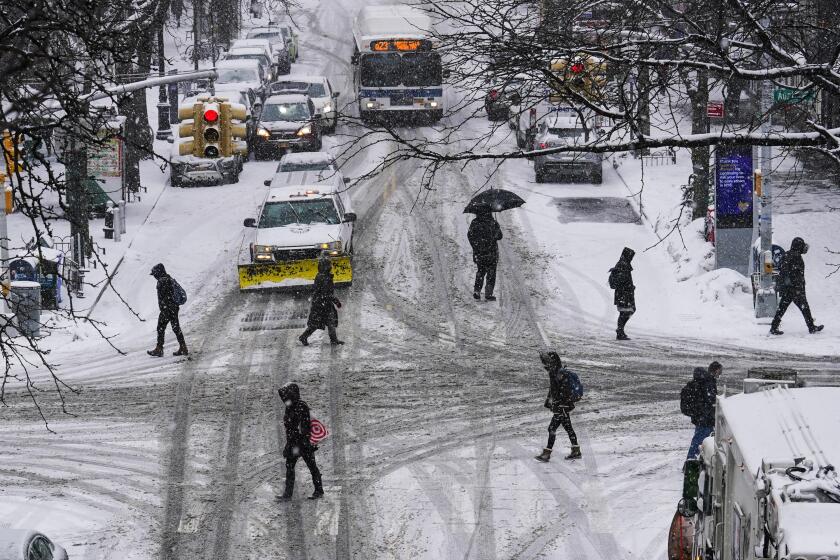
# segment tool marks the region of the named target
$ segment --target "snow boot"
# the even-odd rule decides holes
[[[315,490],[315,492],[309,497],[307,498],[310,500],[314,500],[322,498],[324,494],[323,490]]]
[[[473,298],[476,300],[480,300],[480,292],[477,292],[477,291],[473,293]]]
[[[544,448],[541,454],[535,457],[535,459],[541,462],[549,462],[552,450],[548,448]]]
[[[813,326],[809,327],[809,332],[810,334],[814,334],[823,330],[824,326],[825,325],[811,325]]]
[[[331,346],[332,345],[343,345],[346,343],[343,341],[338,339],[334,339],[330,341]]]
[[[564,458],[568,460],[578,459],[582,457],[580,450],[580,447],[576,445],[571,447],[571,453]]]
[[[775,327],[774,327],[769,330],[770,334],[775,335],[782,335],[785,333],[784,332]]]
[[[173,353],[173,356],[188,356],[189,354],[186,344],[182,344],[177,351]]]
[[[630,339],[625,333],[623,330],[617,330],[616,333],[616,339],[619,340],[630,340]]]
[[[157,346],[153,349],[147,351],[147,354],[154,357],[162,357],[163,355],[163,347],[161,346]]]
[[[290,493],[285,493],[285,492],[281,495],[277,495],[276,498],[279,501],[291,501],[292,499],[292,494]]]
[[[485,295],[485,300],[488,301],[496,301],[497,299],[494,295],[490,294],[489,295]]]
[[[309,344],[307,338],[302,335],[301,334],[298,338],[299,342],[300,341],[303,346],[309,346]]]

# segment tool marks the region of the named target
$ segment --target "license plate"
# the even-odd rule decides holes
[[[278,148],[287,148],[289,147],[289,143],[287,142],[277,142],[273,144]]]

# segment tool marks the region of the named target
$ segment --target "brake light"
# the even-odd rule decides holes
[[[544,149],[548,147],[548,146],[545,142],[539,144],[539,149]]]
[[[492,90],[489,92],[489,96],[491,100],[494,100],[498,98],[498,94],[499,95],[497,90]]]

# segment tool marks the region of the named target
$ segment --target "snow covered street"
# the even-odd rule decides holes
[[[305,347],[296,338],[308,323],[309,292],[240,292],[236,264],[246,231],[242,220],[255,217],[278,161],[247,161],[237,184],[173,189],[167,172],[144,162],[141,179],[151,193],[129,211],[130,241],[116,247],[108,264],[120,263],[110,289],[98,286],[83,302],[108,341],[89,323],[65,324],[45,343],[60,378],[75,390],[66,393],[66,415],[43,368],[35,368],[39,407],[49,422],[48,431],[27,391],[11,385],[0,413],[0,528],[37,528],[67,549],[72,560],[421,559],[522,560],[536,558],[659,560],[667,559],[667,532],[683,488],[682,466],[694,426],[679,411],[680,390],[697,368],[718,360],[725,369],[717,385],[728,394],[739,392],[749,368],[795,368],[805,379],[837,379],[840,332],[832,320],[840,314],[840,296],[825,247],[840,247],[840,214],[828,211],[819,185],[805,185],[777,217],[775,242],[788,247],[794,236],[806,237],[813,248],[807,259],[810,302],[826,331],[810,336],[796,308],[785,316],[785,337],[768,336],[769,320],[754,319],[749,279],[734,271],[704,269],[710,245],[701,239],[702,223],[689,221],[683,239],[666,237],[692,163],[687,151],[679,151],[677,163],[653,167],[625,154],[605,158],[603,184],[535,182],[533,164],[525,159],[440,167],[431,192],[421,189],[425,167],[406,159],[350,185],[354,213],[353,286],[337,289],[339,347],[319,330]],[[291,16],[299,27],[301,56],[292,71],[328,76],[347,112],[354,101],[350,22],[363,1],[302,0]],[[497,215],[502,232],[495,302],[472,299],[475,265],[466,232],[473,217],[462,210],[485,182],[521,195],[526,205]],[[315,455],[324,480],[324,499],[307,501],[313,482],[300,461],[293,500],[279,503],[285,478],[283,404],[276,390],[289,381],[299,385],[302,398],[331,432]],[[570,416],[581,442],[582,460],[563,461],[569,443],[561,429],[551,463],[533,460],[544,446],[551,414],[543,405],[549,385],[539,351],[553,348],[580,376],[587,392]],[[177,346],[170,330],[162,359],[150,357],[159,307],[150,268],[160,261],[189,294],[179,316],[190,351],[189,359],[171,356]],[[480,135],[515,146],[509,128],[478,119],[455,123],[459,116],[445,116],[441,125],[399,129],[400,134],[467,150]],[[399,147],[384,134],[367,137],[368,148],[348,155],[344,148],[362,129],[342,122],[335,135],[323,136],[324,149],[338,156],[344,177],[360,178]],[[607,279],[624,246],[633,248],[637,311],[626,327],[631,341],[615,340],[616,309]],[[167,152],[171,144],[157,140],[155,150]],[[22,216],[9,227],[26,228]],[[158,92],[147,92],[152,108]]]

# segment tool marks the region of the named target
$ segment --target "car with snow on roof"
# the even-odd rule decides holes
[[[326,133],[331,133],[335,131],[337,125],[338,115],[336,104],[339,92],[334,91],[328,79],[324,76],[302,75],[289,75],[272,83],[269,87],[271,94],[300,93],[307,95],[312,101],[315,107],[322,129]]]
[[[64,548],[54,543],[42,533],[33,530],[23,529],[12,529],[0,528],[0,560],[67,560],[68,556]]]
[[[306,184],[325,184],[331,186],[332,190],[337,191],[344,190],[346,184],[350,183],[352,179],[344,177],[337,167],[331,154],[324,152],[304,152],[300,153],[290,153],[283,156],[280,161],[273,177],[265,181],[265,185],[273,188],[287,185]]]
[[[318,151],[322,147],[320,122],[317,117],[314,104],[307,95],[298,94],[272,95],[266,100],[261,109],[254,141],[254,151],[257,159],[264,159],[284,153],[289,150],[296,151]]]
[[[589,118],[581,111],[572,107],[561,107],[547,114],[537,125],[532,147],[535,151],[567,146],[582,146],[595,142],[601,133],[595,118]],[[573,176],[587,179],[594,184],[602,183],[602,170],[603,154],[580,151],[570,151],[555,153],[539,153],[533,157],[536,182],[543,183],[549,175]]]
[[[224,53],[221,61],[240,60],[255,60],[262,66],[264,75],[268,81],[273,81],[277,75],[277,65],[272,59],[271,55],[265,51],[262,47],[235,47]]]
[[[353,226],[357,216],[351,210],[349,197],[341,188],[343,183],[334,178],[315,178],[307,183],[270,188],[257,213],[258,217],[244,220],[246,231],[240,251],[238,269],[240,290],[298,288],[312,285],[316,274],[318,260],[323,254],[332,260],[334,281],[338,285],[351,285],[353,276],[351,258],[353,247]]]
[[[262,26],[253,28],[247,32],[245,41],[250,40],[259,39],[268,41],[275,61],[278,66],[278,74],[288,74],[291,69],[292,58],[289,52],[283,32],[278,26]]]
[[[255,60],[223,60],[218,62],[216,66],[217,78],[214,84],[215,90],[233,90],[242,91],[253,90],[257,95],[260,102],[265,97],[266,87],[268,78],[261,64]]]

